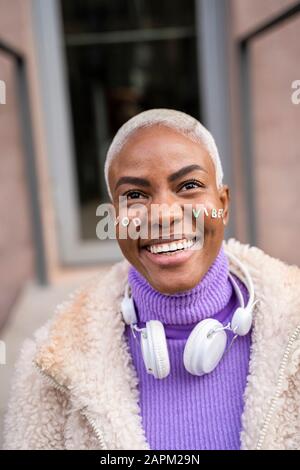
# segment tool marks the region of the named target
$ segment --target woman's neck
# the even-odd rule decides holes
[[[206,318],[213,317],[217,315],[228,303],[232,295],[232,286],[228,278],[229,270],[229,264],[222,245],[219,253],[207,272],[198,284],[190,290],[172,295],[163,294],[153,288],[147,280],[131,265],[129,271],[128,280],[131,287],[132,294],[137,311],[139,322],[145,322],[156,319],[167,325],[186,325],[198,322]]]

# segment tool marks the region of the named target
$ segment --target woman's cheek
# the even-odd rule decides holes
[[[133,240],[129,238],[125,239],[118,239],[118,243],[121,250],[124,256],[128,261],[132,263],[136,262],[137,258],[138,258],[139,242],[138,240]]]

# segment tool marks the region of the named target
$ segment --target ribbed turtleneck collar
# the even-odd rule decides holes
[[[167,325],[186,325],[198,322],[206,318],[215,316],[226,307],[231,298],[233,289],[228,277],[229,271],[229,262],[222,246],[219,253],[207,272],[201,280],[193,289],[173,295],[169,295],[163,294],[153,288],[147,280],[132,266],[129,268],[128,280],[131,287],[132,295],[137,308],[138,318],[140,322],[145,322],[156,319]]]

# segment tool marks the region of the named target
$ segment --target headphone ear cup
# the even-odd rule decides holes
[[[251,328],[253,315],[252,314],[252,307],[246,308],[238,307],[240,308],[237,308],[232,318],[231,323],[231,327],[235,334],[240,335],[238,336],[243,336],[247,335]]]
[[[156,379],[162,379],[168,376],[170,372],[170,362],[166,338],[163,324],[157,320],[152,320],[146,323],[146,328],[144,328],[141,334],[141,346],[144,363],[148,373],[153,375]]]
[[[185,369],[193,375],[201,376],[214,370],[220,361],[225,351],[227,340],[227,336],[224,330],[219,331],[213,334],[209,335],[211,331],[217,328],[222,328],[223,326],[219,321],[212,319],[206,319],[196,325],[190,334],[184,348],[183,360]]]
[[[125,296],[122,300],[121,305],[121,310],[124,321],[127,325],[129,325],[137,323],[137,318],[133,299],[134,298]]]

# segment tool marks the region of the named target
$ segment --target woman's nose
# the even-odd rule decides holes
[[[181,206],[173,195],[165,195],[152,201],[151,208],[151,218],[152,224],[156,224],[160,227],[172,227],[176,224],[182,221],[183,217],[183,210]]]

